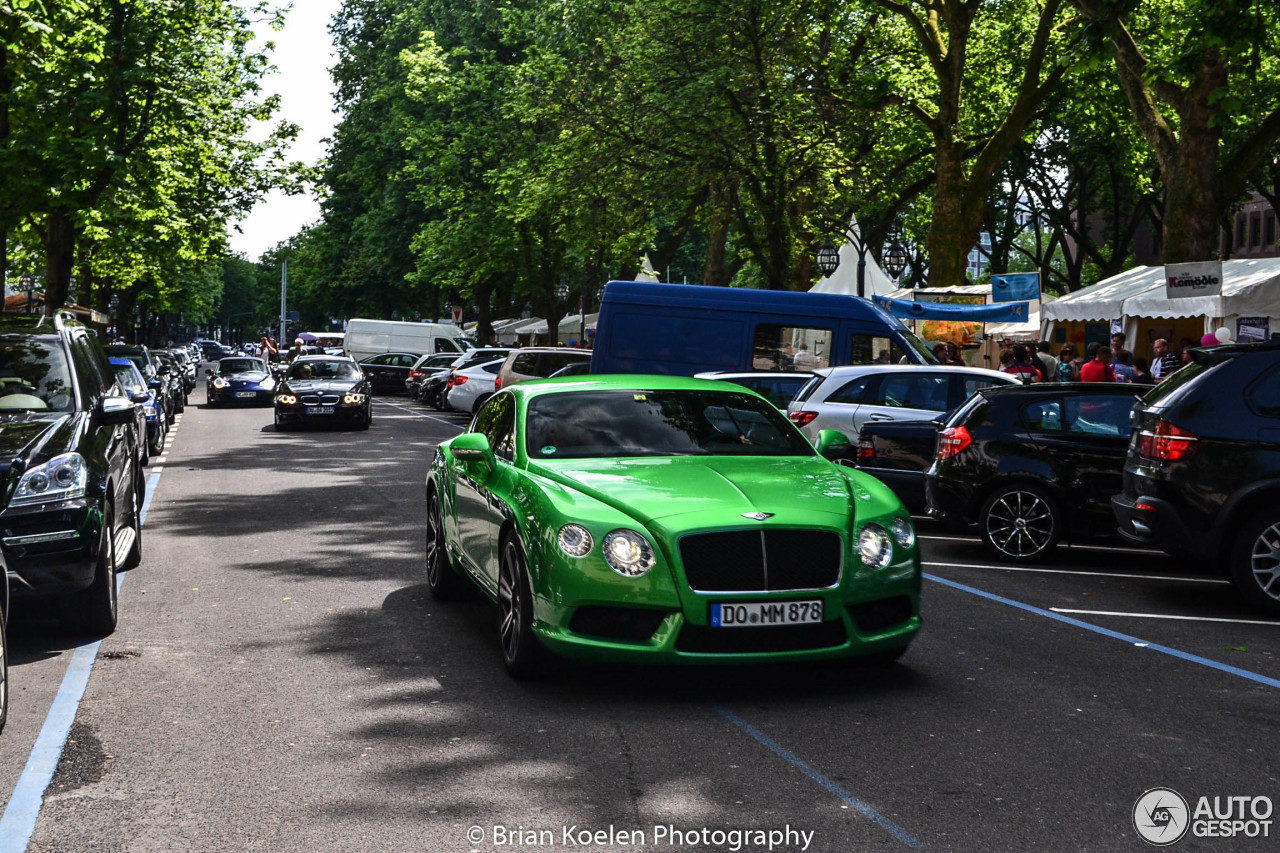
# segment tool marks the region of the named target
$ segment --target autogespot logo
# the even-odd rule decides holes
[[[1177,842],[1183,838],[1189,827],[1190,818],[1187,801],[1177,792],[1167,788],[1153,788],[1143,793],[1136,802],[1133,809],[1133,825],[1140,836],[1149,843],[1156,846],[1167,846]]]

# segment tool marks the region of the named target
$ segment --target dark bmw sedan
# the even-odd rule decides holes
[[[297,424],[328,424],[367,429],[371,422],[370,382],[356,363],[349,358],[329,356],[305,356],[295,359],[276,388],[274,400],[275,424],[278,430]]]
[[[1130,437],[1130,413],[1143,386],[1109,383],[1044,384],[981,389],[946,420],[938,434],[934,461],[924,477],[928,515],[959,527],[976,524],[986,546],[1001,557],[1020,561],[1040,559],[1060,541],[1106,538],[1116,534],[1109,499],[1121,489],[1123,464]]]
[[[220,359],[216,367],[207,370],[207,403],[211,406],[230,404],[249,404],[270,405],[273,400],[276,383],[265,362],[260,359],[251,357],[231,357]]]

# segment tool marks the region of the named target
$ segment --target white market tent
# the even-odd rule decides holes
[[[1223,280],[1220,295],[1171,298],[1166,297],[1166,279],[1163,265],[1136,267],[1056,300],[1042,310],[1043,334],[1047,339],[1055,324],[1113,322],[1122,320],[1127,345],[1138,354],[1144,353],[1150,341],[1145,338],[1164,337],[1177,340],[1174,331],[1186,333],[1198,344],[1200,335],[1225,327],[1238,339],[1240,319],[1265,319],[1268,331],[1280,331],[1280,258],[1227,260],[1223,262]]]
[[[505,331],[510,334],[521,335],[547,335],[549,330],[548,320],[540,318],[533,318]],[[571,339],[576,339],[582,328],[582,320],[581,315],[576,313],[563,318],[558,325],[558,334],[560,338]],[[593,332],[596,328],[599,313],[587,313],[586,318],[586,329]],[[571,338],[564,338],[567,334]]]

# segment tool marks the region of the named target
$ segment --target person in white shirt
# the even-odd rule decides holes
[[[794,356],[793,361],[793,368],[797,371],[804,371],[811,370],[817,365],[817,358],[807,349],[807,343],[802,342]]]

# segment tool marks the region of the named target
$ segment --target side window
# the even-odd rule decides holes
[[[905,408],[941,412],[947,409],[947,399],[950,381],[948,377],[934,374],[913,374],[902,376],[902,395],[900,405]],[[890,380],[886,379],[883,385],[890,385]]]
[[[777,371],[806,370],[828,366],[830,362],[830,345],[833,335],[832,329],[816,327],[794,327],[772,323],[760,323],[755,327],[752,349],[752,369]]]
[[[531,353],[529,354],[522,354],[515,359],[512,366],[512,372],[523,375],[529,375],[534,374],[535,368],[535,355]]]
[[[85,335],[72,335],[70,348],[75,371],[75,380],[79,388],[86,407],[94,405],[99,397],[105,393],[107,383],[94,355],[89,342]]]
[[[1105,397],[1082,397],[1065,399],[1064,406],[1065,425],[1068,432],[1108,436],[1119,436],[1128,437],[1130,433],[1130,412],[1134,403],[1133,398],[1126,396],[1109,396]]]
[[[962,402],[970,397],[979,390],[994,386],[996,383],[992,380],[986,378],[960,377],[958,379],[962,386],[958,402]]]
[[[417,356],[411,355],[400,355],[397,362],[399,366],[408,367],[412,367],[417,360]]]
[[[866,376],[852,380],[829,396],[825,402],[853,405],[875,402],[876,387],[879,383],[880,376]]]
[[[1270,372],[1264,375],[1247,389],[1246,396],[1249,405],[1260,415],[1264,417],[1280,417],[1280,368],[1273,368]]]
[[[854,334],[852,338],[852,343],[849,364],[895,364],[907,362],[905,352],[896,341],[889,337],[860,334]]]
[[[1057,432],[1062,431],[1062,406],[1058,400],[1047,400],[1025,406],[1022,411],[1021,418],[1024,427],[1031,431],[1046,432]]]
[[[459,348],[446,338],[435,338],[435,352],[460,352]]]
[[[515,439],[514,435],[515,419],[515,407],[513,395],[508,394],[499,394],[490,400],[482,409],[477,419],[474,431],[482,433],[487,437],[496,457],[511,461],[514,457]]]

